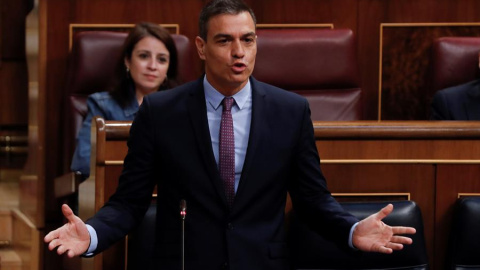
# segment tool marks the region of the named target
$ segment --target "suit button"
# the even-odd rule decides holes
[[[226,262],[222,265],[222,269],[226,270],[230,268],[228,268],[228,263]]]
[[[228,223],[227,226],[227,227],[229,230],[233,230],[234,228],[233,224],[232,223]]]

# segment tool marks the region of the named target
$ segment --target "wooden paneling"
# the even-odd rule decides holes
[[[448,36],[480,36],[480,23],[395,23],[395,24],[381,24],[381,45],[380,66],[381,70],[379,87],[380,111],[379,119],[386,120],[410,120],[429,119],[430,105],[434,92],[431,70],[432,66],[432,50],[435,39]]]
[[[28,77],[27,66],[25,60],[20,61],[3,59],[1,64],[0,73],[0,130],[2,126],[14,126],[27,127],[27,117],[28,109],[27,111],[28,97]]]

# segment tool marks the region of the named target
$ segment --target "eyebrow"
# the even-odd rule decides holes
[[[233,36],[229,34],[220,33],[216,35],[213,38],[214,40],[222,38],[232,38]],[[256,35],[255,32],[249,32],[244,34],[240,37],[243,38],[250,36],[254,36]]]
[[[151,54],[151,51],[149,50],[145,50],[139,49],[141,50],[137,50],[137,53],[147,53]],[[160,53],[156,55],[169,56],[169,53]]]

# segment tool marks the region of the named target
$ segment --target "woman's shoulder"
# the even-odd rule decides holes
[[[103,92],[97,92],[90,95],[88,97],[87,103],[94,104],[99,107],[104,109],[105,110],[121,110],[121,108],[117,101],[113,98],[109,92],[105,91]]]
[[[103,91],[101,92],[97,92],[89,95],[88,97],[89,99],[98,100],[113,100],[113,97],[109,94],[111,93],[107,91]]]

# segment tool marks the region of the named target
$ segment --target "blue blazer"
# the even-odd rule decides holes
[[[233,206],[229,209],[213,153],[206,114],[206,103],[202,82],[203,78],[173,89],[146,96],[132,126],[128,143],[129,149],[117,191],[97,214],[87,222],[97,230],[99,242],[97,252],[101,252],[114,242],[126,235],[141,219],[149,204],[154,186],[158,188],[155,263],[159,269],[180,269],[180,257],[181,225],[179,215],[179,201],[185,198],[188,207],[185,227],[186,257],[186,269],[224,269],[227,264],[230,270],[274,270],[289,269],[288,252],[285,240],[284,212],[288,190],[295,210],[298,215],[324,235],[344,247],[348,246],[349,231],[357,219],[343,210],[330,194],[320,168],[308,103],[303,97],[257,81],[252,76],[252,116],[250,136],[243,170]]]
[[[431,120],[480,120],[480,80],[475,80],[461,85],[448,88],[438,91],[433,97],[431,110]]]

